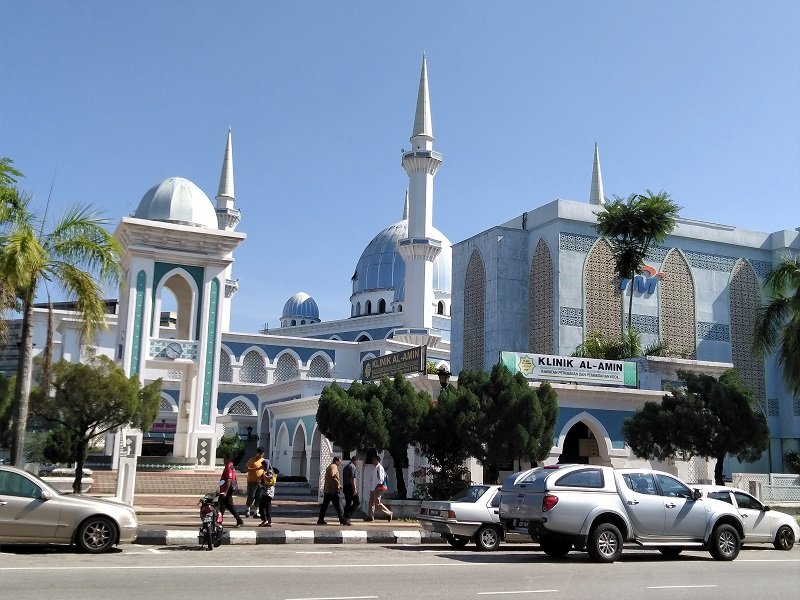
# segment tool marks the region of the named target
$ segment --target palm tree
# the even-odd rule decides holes
[[[19,302],[22,318],[18,367],[14,395],[12,449],[12,464],[21,465],[23,461],[23,446],[27,423],[32,374],[32,337],[33,307],[38,289],[43,285],[49,299],[49,285],[55,285],[62,289],[68,298],[75,300],[77,312],[81,315],[83,338],[91,341],[99,327],[105,326],[105,307],[103,288],[104,284],[117,284],[119,277],[119,244],[104,226],[108,221],[101,218],[88,207],[73,207],[54,223],[51,231],[45,231],[43,219],[29,210],[31,197],[17,192],[13,203],[9,203],[0,223],[0,277],[14,292]],[[52,348],[47,347],[45,351],[45,363]],[[48,341],[52,335],[48,330]]]
[[[632,320],[633,282],[635,275],[644,267],[644,259],[653,244],[663,242],[673,230],[680,207],[671,200],[670,195],[663,191],[655,194],[648,189],[645,194],[632,194],[624,199],[615,196],[613,201],[605,205],[605,210],[596,214],[597,218],[596,230],[599,235],[610,239],[615,262],[615,271],[619,278],[630,280],[629,288],[630,292],[627,329],[630,329]]]
[[[753,345],[754,354],[762,356],[776,349],[778,365],[782,368],[785,380],[793,396],[800,397],[800,255],[793,258],[785,257],[773,268],[765,278],[764,287],[768,295],[768,301],[757,317]]]

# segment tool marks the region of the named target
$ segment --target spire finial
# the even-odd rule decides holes
[[[223,198],[232,200],[235,198],[234,187],[233,159],[232,150],[232,131],[229,126],[227,137],[226,147],[223,162],[220,178],[219,188],[217,196],[218,199]]]
[[[427,65],[425,53],[423,53],[421,72],[414,124],[411,138],[418,136],[425,136],[433,139],[429,96],[427,70]]]
[[[593,205],[604,205],[605,202],[600,164],[598,144],[595,142],[591,185],[589,203]]]

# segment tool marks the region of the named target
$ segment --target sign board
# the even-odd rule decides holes
[[[636,362],[606,360],[587,358],[508,352],[501,352],[500,361],[513,373],[520,372],[527,378],[539,380],[549,380],[592,384],[621,385],[632,387],[637,387],[637,367]]]
[[[366,381],[379,379],[383,377],[392,377],[397,374],[402,374],[420,372],[425,372],[427,365],[427,346],[420,346],[409,349],[384,355],[380,357],[369,359],[362,363],[362,380]]]

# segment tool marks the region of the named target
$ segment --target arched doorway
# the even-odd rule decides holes
[[[260,423],[258,438],[258,445],[265,449],[266,456],[273,465],[277,466],[275,457],[273,457],[273,449],[271,443],[271,421],[269,411],[264,409]]]
[[[298,426],[295,433],[292,445],[292,450],[291,469],[290,474],[300,476],[307,477],[307,451],[305,435],[305,430],[302,426]]]
[[[564,464],[568,463],[579,464],[597,464],[600,455],[597,439],[586,423],[579,421],[572,426],[565,436],[561,454],[558,459],[558,463]]]

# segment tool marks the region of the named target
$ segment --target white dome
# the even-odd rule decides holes
[[[142,198],[133,216],[137,218],[187,225],[212,229],[218,229],[218,222],[215,208],[206,194],[192,182],[184,178],[178,177],[171,177],[152,187]]]

